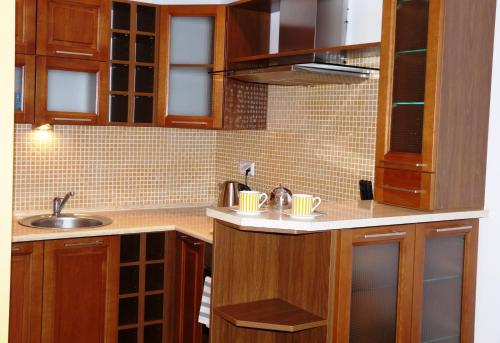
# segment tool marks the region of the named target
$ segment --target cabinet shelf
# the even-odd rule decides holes
[[[252,302],[232,305],[223,306],[215,308],[215,313],[229,322],[239,327],[278,331],[285,332],[296,332],[308,329],[324,326],[326,325],[326,319],[320,317],[314,314],[289,303],[281,299],[277,298]]]
[[[394,102],[392,106],[394,108],[401,106],[407,106],[418,105],[422,105],[422,106],[426,103],[422,102]]]
[[[455,334],[453,335],[445,336],[436,338],[423,341],[421,342],[424,343],[437,343],[447,341],[455,338],[459,338],[460,336],[459,334]]]
[[[432,278],[424,279],[424,283],[438,282],[443,281],[457,280],[461,280],[462,279],[462,275],[460,274],[456,274],[458,275],[449,275],[440,277],[436,277]]]
[[[398,55],[405,54],[424,53],[428,51],[427,50],[426,48],[421,48],[423,49],[416,49],[406,50],[396,51],[397,56]]]

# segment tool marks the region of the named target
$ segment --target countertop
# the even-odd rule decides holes
[[[178,208],[116,211],[98,212],[85,212],[109,217],[113,220],[112,224],[103,227],[72,230],[44,229],[25,227],[17,223],[20,217],[13,217],[12,242],[18,242],[57,239],[112,235],[131,234],[135,233],[176,230],[209,243],[212,243],[213,237],[213,220],[206,216],[206,207],[186,208]]]
[[[251,215],[240,215],[230,208],[207,208],[207,216],[245,228],[250,231],[261,231],[291,233],[295,233],[367,227],[408,224],[426,222],[479,218],[486,217],[489,213],[485,210],[460,210],[425,212],[380,204],[370,201],[335,201],[322,203],[318,209],[323,215],[311,220],[292,219],[288,216],[277,211],[267,211],[255,216]]]

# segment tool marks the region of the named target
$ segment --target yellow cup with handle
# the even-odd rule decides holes
[[[311,216],[321,203],[321,199],[319,197],[315,197],[311,195],[305,194],[293,194],[292,197],[292,215],[299,216]]]
[[[239,191],[239,211],[244,212],[257,212],[263,205],[267,201],[268,197],[266,193],[262,193],[257,191]]]

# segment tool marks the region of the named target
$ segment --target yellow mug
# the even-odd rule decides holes
[[[239,191],[239,210],[246,212],[254,212],[258,211],[267,200],[268,198],[267,194],[256,191]]]
[[[317,209],[321,202],[321,199],[318,197],[313,197],[312,195],[302,194],[293,194],[292,197],[292,215],[303,215],[305,216],[310,215]]]

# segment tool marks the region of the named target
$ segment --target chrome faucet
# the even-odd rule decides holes
[[[64,206],[71,196],[73,196],[76,194],[72,191],[70,191],[63,197],[55,197],[53,200],[53,216],[57,216],[56,217],[60,216],[62,210]]]

